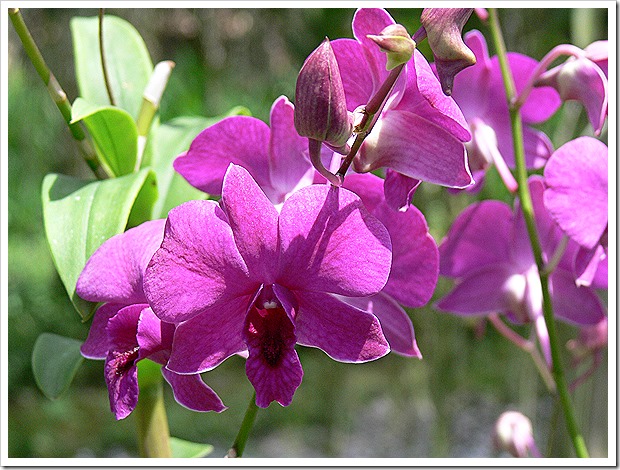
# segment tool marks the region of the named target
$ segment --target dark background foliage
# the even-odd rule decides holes
[[[260,411],[245,456],[285,457],[496,457],[490,438],[495,419],[506,409],[517,409],[532,418],[540,448],[551,446],[555,455],[569,455],[562,420],[529,358],[482,321],[466,320],[433,311],[432,302],[425,308],[410,311],[423,361],[390,355],[373,363],[358,365],[338,364],[316,349],[298,348],[306,376],[290,407],[275,405]],[[30,365],[33,344],[40,332],[52,332],[82,340],[88,332],[71,305],[54,268],[43,233],[40,192],[43,176],[52,172],[91,177],[59,114],[27,59],[13,28],[9,25],[8,246],[8,361],[9,457],[100,457],[137,455],[134,418],[116,422],[109,408],[101,361],[85,361],[68,392],[53,402],[45,398],[35,385]],[[306,56],[325,38],[352,37],[351,24],[354,9],[131,9],[111,8],[105,11],[130,21],[143,36],[154,62],[169,59],[177,63],[161,105],[161,122],[183,115],[216,116],[239,104],[248,107],[256,117],[268,121],[270,105],[282,93],[293,100],[296,75]],[[583,47],[594,40],[607,38],[606,10],[508,9],[499,11],[508,48],[539,59],[556,44],[570,42]],[[214,457],[222,456],[233,441],[252,391],[240,358],[232,358],[204,377],[230,408],[222,414],[189,412],[175,402],[169,389],[165,392],[172,436],[215,445]],[[49,9],[22,9],[22,14],[48,63],[72,101],[77,95],[69,21],[73,16],[96,16],[98,9]],[[592,456],[607,456],[607,361],[575,395],[581,424]],[[426,216],[433,235],[439,243],[455,216],[474,199],[469,195],[450,196],[441,188],[423,184],[414,201]],[[586,124],[578,105],[559,112],[545,126],[557,147]],[[420,9],[391,9],[392,16],[412,33],[419,27]],[[506,196],[491,173],[483,198]],[[486,27],[473,15],[465,29],[477,28],[486,33]],[[576,329],[560,326],[563,342],[575,335]],[[440,279],[435,298],[442,296],[451,284]],[[419,47],[429,60],[433,60],[425,41]]]

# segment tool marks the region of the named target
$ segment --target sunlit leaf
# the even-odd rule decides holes
[[[98,150],[102,165],[109,169],[114,176],[121,176],[134,172],[138,145],[138,134],[136,125],[130,114],[122,109],[109,106],[100,106],[94,105],[81,98],[76,98],[72,108],[72,122],[83,121],[88,129]]]
[[[87,319],[94,311],[96,304],[82,300],[75,292],[76,282],[90,255],[106,240],[116,234],[123,232],[127,224],[134,205],[141,207],[142,221],[135,215],[133,223],[136,224],[150,218],[149,204],[154,203],[153,190],[149,189],[143,192],[145,185],[155,186],[154,173],[148,170],[143,170],[137,173],[117,178],[100,181],[85,181],[63,175],[49,174],[44,179],[42,187],[43,212],[45,229],[52,256],[57,270],[72,302],[82,317]],[[139,200],[144,193],[146,201]]]
[[[81,341],[49,333],[43,333],[36,339],[32,354],[32,369],[36,383],[45,396],[51,399],[56,399],[68,388],[79,367],[84,359],[80,353]]]
[[[187,151],[193,139],[203,130],[228,116],[241,115],[249,115],[249,109],[242,107],[234,107],[227,114],[213,118],[209,118],[190,116],[177,117],[159,126],[156,131],[151,134],[154,142],[152,147],[153,151],[149,163],[153,168],[157,175],[160,198],[155,205],[154,214],[158,217],[166,217],[169,210],[188,200],[203,199],[208,195],[193,187],[179,174],[174,171],[173,162],[181,153]]]
[[[105,15],[103,23],[104,55],[110,84],[116,105],[125,110],[136,120],[138,115],[142,101],[142,95],[153,69],[153,65],[144,41],[136,29],[128,22],[115,16]],[[79,95],[91,103],[102,106],[111,105],[104,80],[99,43],[99,17],[76,17],[71,20],[71,28],[75,60],[76,74],[79,90]]]
[[[187,441],[174,437],[170,437],[170,444],[173,458],[200,458],[209,455],[213,450],[213,446],[209,444],[204,444]]]

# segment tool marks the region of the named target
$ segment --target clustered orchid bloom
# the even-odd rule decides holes
[[[136,406],[139,394],[137,372],[137,362],[148,359],[165,366],[169,359],[175,328],[173,324],[161,322],[152,312],[143,291],[143,275],[149,260],[162,241],[165,220],[153,220],[110,238],[91,256],[77,282],[77,292],[84,299],[95,302],[106,302],[96,311],[87,340],[81,347],[82,356],[92,359],[105,359],[105,379],[108,386],[111,410],[119,420],[128,416]],[[202,380],[199,374],[179,375],[162,366],[162,375],[172,387],[176,400],[184,406],[195,411],[223,411],[225,407],[217,395]]]
[[[377,294],[386,283],[391,263],[391,243],[386,228],[367,211],[357,196],[345,189],[321,185],[308,186],[292,194],[284,203],[279,213],[244,168],[231,164],[224,177],[221,204],[211,201],[190,201],[170,211],[161,248],[154,255],[145,273],[145,292],[154,313],[164,321],[176,323],[175,339],[167,368],[181,374],[199,373],[214,368],[231,355],[248,349],[247,374],[255,389],[257,406],[266,407],[274,400],[285,406],[290,403],[303,374],[294,345],[298,344],[320,348],[337,361],[363,362],[379,358],[390,351],[377,317],[340,301],[333,294],[355,297]]]
[[[390,169],[409,179],[421,180],[450,187],[463,188],[469,186],[473,181],[468,167],[464,143],[471,138],[466,121],[453,99],[444,95],[440,84],[423,55],[415,49],[412,59],[405,65],[372,130],[361,146],[353,162],[355,172],[366,173],[382,167]],[[395,22],[384,9],[358,9],[353,20],[353,31],[356,39],[337,39],[330,42],[338,63],[346,97],[347,109],[352,112],[365,105],[377,94],[389,75],[386,56],[369,36],[377,35]],[[390,178],[385,181],[386,200],[398,201],[397,208],[407,207],[415,183],[405,184],[398,178]]]
[[[465,36],[465,42],[475,55],[477,64],[460,72],[455,78],[452,96],[463,112],[472,136],[471,141],[466,144],[470,166],[476,183],[471,189],[481,189],[485,173],[490,164],[494,164],[509,191],[516,192],[517,185],[510,171],[515,165],[510,118],[499,61],[496,56],[489,57],[487,45],[483,35],[479,31],[471,30]],[[532,126],[548,119],[557,110],[561,103],[556,91],[548,87],[534,88],[521,109],[523,127],[526,164],[529,169],[541,169],[553,151],[552,143],[546,135]],[[507,53],[509,65],[515,78],[515,85],[518,91],[525,86],[525,81],[536,67],[537,63],[534,59],[518,53]]]
[[[574,261],[574,268],[578,284],[591,285],[600,263],[606,262],[607,254],[608,210],[608,148],[604,143],[591,137],[583,136],[568,142],[556,150],[545,167],[544,174],[546,186],[544,197],[545,206],[553,218],[569,237],[580,245]],[[603,279],[604,284],[598,287],[607,288],[607,280]]]
[[[550,361],[547,334],[542,308],[542,294],[539,274],[532,252],[523,217],[519,209],[514,212],[507,204],[499,201],[488,200],[472,204],[458,216],[439,248],[440,256],[440,274],[458,280],[454,289],[436,303],[438,309],[460,315],[486,315],[494,313],[503,313],[514,323],[534,323],[545,357]],[[565,252],[550,276],[550,287],[555,315],[560,319],[576,325],[594,325],[606,316],[600,300],[593,289],[576,285],[572,270],[572,256],[577,245],[570,241]],[[536,221],[546,261],[550,262],[562,238],[562,231],[551,218],[543,204],[544,183],[541,177],[532,176],[529,181]]]

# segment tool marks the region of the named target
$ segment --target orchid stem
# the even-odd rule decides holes
[[[139,395],[138,403],[134,411],[138,430],[139,452],[141,457],[170,458],[172,455],[169,439],[169,431],[167,418],[164,404],[163,385],[163,379],[147,385],[141,385]]]
[[[62,115],[73,137],[77,143],[84,159],[95,175],[99,179],[104,179],[109,177],[100,164],[99,159],[91,143],[80,124],[71,122],[71,116],[72,108],[66,94],[49,68],[24,21],[19,8],[9,8],[9,16],[26,52],[37,73],[47,88],[48,92],[50,96]]]
[[[404,68],[405,64],[400,64],[390,71],[389,75],[376,93],[371,98],[368,102],[363,111],[363,116],[361,121],[354,130],[356,137],[350,151],[345,158],[336,174],[339,178],[343,179],[354,158],[362,144],[365,138],[369,135],[377,120],[379,114],[383,108],[399,76]]]
[[[257,414],[258,408],[256,404],[256,393],[254,392],[249,403],[239,431],[233,444],[226,456],[228,458],[237,458],[242,457],[249,435]]]
[[[109,78],[108,70],[107,68],[104,47],[103,22],[104,18],[104,8],[99,8],[99,23],[98,34],[100,54],[103,76],[107,92],[110,102],[111,106],[116,106],[116,104],[113,93]]]
[[[515,101],[516,89],[513,78],[508,64],[506,48],[501,31],[497,9],[491,7],[489,22],[492,36],[499,61],[509,106],[515,158],[517,171],[518,193],[522,210],[541,282],[543,298],[543,313],[548,332],[552,362],[552,373],[570,437],[577,457],[589,457],[585,442],[579,430],[564,373],[549,288],[549,275],[545,268],[539,237],[535,225],[532,200],[527,181],[528,177],[525,162],[525,158],[522,123],[520,109],[511,104]]]

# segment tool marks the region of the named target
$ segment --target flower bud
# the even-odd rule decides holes
[[[405,27],[399,24],[392,24],[383,29],[379,35],[367,35],[367,37],[377,44],[383,52],[387,53],[387,62],[386,66],[387,70],[391,70],[397,66],[408,62],[411,58],[416,47],[416,43],[412,40]]]
[[[450,95],[455,75],[463,69],[476,63],[475,55],[464,43],[461,36],[462,29],[473,11],[473,8],[428,8],[423,10],[421,17],[421,22],[424,29],[435,60],[436,67],[444,94]]]
[[[327,37],[318,48],[314,50],[306,60],[298,76],[296,86],[294,121],[295,127],[299,135],[323,142],[333,147],[338,148],[344,146],[352,133],[352,124],[350,116],[347,110],[344,89],[335,55]]]
[[[533,430],[531,422],[525,415],[515,411],[508,411],[501,414],[496,423],[493,439],[494,443],[497,448],[508,452],[515,457],[525,458],[530,454],[534,457],[541,457],[533,438]]]

